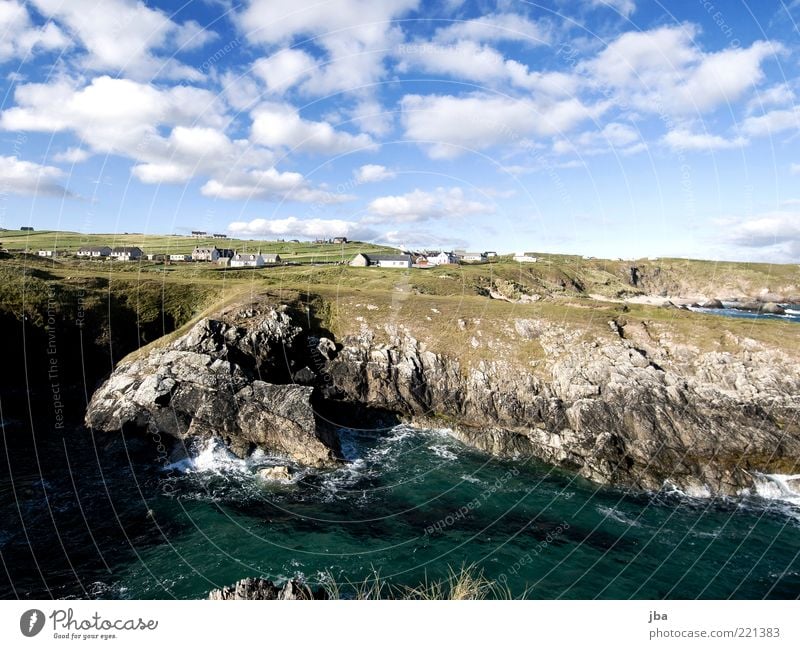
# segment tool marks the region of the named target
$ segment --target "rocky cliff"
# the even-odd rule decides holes
[[[796,357],[756,340],[725,333],[711,350],[677,338],[672,328],[619,317],[589,326],[576,326],[549,319],[509,315],[491,330],[476,331],[475,321],[459,320],[457,328],[445,336],[430,337],[431,327],[409,326],[388,317],[381,325],[351,318],[335,340],[321,339],[293,309],[260,305],[232,308],[215,318],[202,320],[187,334],[140,357],[124,361],[93,397],[87,413],[87,424],[107,431],[129,426],[165,432],[177,437],[218,435],[240,456],[257,446],[283,453],[306,465],[323,466],[335,461],[338,451],[334,433],[338,413],[355,404],[427,425],[450,428],[460,439],[490,453],[534,457],[577,472],[594,481],[656,490],[668,482],[687,490],[733,493],[753,485],[752,473],[794,473],[800,454],[800,373]],[[483,346],[492,352],[482,357],[467,352]]]

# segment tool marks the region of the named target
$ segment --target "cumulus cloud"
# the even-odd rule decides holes
[[[415,222],[446,218],[461,217],[479,214],[490,214],[494,212],[494,206],[465,198],[463,189],[457,188],[438,188],[432,192],[417,189],[409,193],[376,198],[368,204],[366,221],[373,223],[385,222],[398,223]]]
[[[62,152],[54,154],[53,159],[56,162],[77,164],[87,160],[91,155],[91,153],[79,147],[71,147]]]
[[[260,218],[247,221],[236,221],[231,223],[228,228],[230,232],[237,235],[318,238],[345,237],[356,240],[365,240],[374,239],[378,233],[358,222],[344,220],[311,218],[303,219],[292,216],[287,218],[279,219],[266,219]]]
[[[288,104],[269,103],[261,105],[253,111],[252,137],[253,141],[270,147],[285,147],[291,151],[300,152],[312,152],[330,155],[367,148],[372,150],[376,146],[371,137],[365,134],[354,135],[334,128],[329,122],[307,120],[302,118],[294,107]]]
[[[326,56],[313,64],[313,71],[303,83],[303,92],[316,95],[359,90],[382,79],[386,74],[384,61],[392,46],[402,41],[402,32],[392,21],[418,6],[420,0],[342,0],[321,3],[317,0],[296,0],[290,3],[275,2],[271,0],[249,0],[237,15],[239,25],[250,41],[268,46],[289,46],[296,37],[310,37],[314,39],[314,45],[324,50]]]
[[[669,26],[641,32],[632,31],[622,34],[594,58],[577,66],[578,70],[586,74],[589,85],[612,91],[619,102],[640,110],[652,112],[680,115],[706,111],[739,99],[746,91],[754,88],[764,77],[762,65],[766,59],[782,51],[781,45],[759,40],[748,47],[729,48],[716,52],[704,52],[696,46],[697,28],[690,24]]]
[[[497,145],[523,144],[528,136],[550,136],[565,133],[584,120],[597,118],[605,109],[604,105],[585,106],[578,98],[540,101],[529,97],[519,98],[474,94],[461,97],[442,95],[406,95],[401,102],[403,123],[407,137],[420,143],[434,159],[454,158],[472,149],[481,150]]]
[[[157,77],[198,79],[203,76],[200,72],[179,62],[175,57],[178,48],[200,46],[215,36],[192,21],[182,24],[174,22],[162,11],[151,8],[136,0],[68,0],[29,0],[42,15],[59,23],[82,44],[87,53],[80,61],[81,67],[89,70],[120,72],[141,79],[151,79]],[[155,54],[160,50],[164,55]]]
[[[742,147],[747,144],[747,140],[743,137],[739,137],[728,139],[719,135],[707,133],[694,133],[685,129],[677,129],[667,133],[662,140],[666,145],[675,150],[696,151],[709,151]]]
[[[553,151],[558,154],[569,153],[584,156],[612,152],[623,155],[631,155],[642,151],[647,148],[638,131],[629,125],[616,122],[612,122],[605,125],[602,129],[583,132],[575,137],[557,140],[553,146]]]
[[[396,177],[396,172],[393,171],[382,165],[369,164],[359,167],[354,173],[355,180],[359,183],[367,183],[378,182]]]
[[[791,108],[773,110],[760,115],[751,116],[745,119],[742,124],[740,129],[747,134],[756,137],[776,135],[789,130],[800,131],[800,107],[793,107]]]
[[[71,41],[56,24],[50,23],[40,27],[34,25],[29,12],[25,5],[17,0],[0,0],[0,33],[3,37],[0,41],[0,62],[16,58],[24,58],[30,54],[45,51],[57,51],[65,49],[71,45]]]
[[[774,261],[797,261],[800,257],[800,212],[781,210],[762,214],[750,219],[739,221],[730,226],[725,237],[728,242],[741,247],[760,250],[762,258]]]
[[[254,74],[264,82],[268,92],[277,94],[282,93],[294,86],[302,80],[307,79],[316,69],[317,63],[314,57],[299,49],[283,49],[269,57],[259,59],[252,65]]]
[[[636,5],[634,0],[590,0],[590,5],[595,8],[601,8],[603,7],[615,10],[623,16],[628,17],[634,13],[636,9]]]
[[[274,168],[263,170],[255,170],[233,173],[221,178],[209,180],[201,189],[202,194],[210,197],[233,200],[270,200],[315,203],[322,205],[331,205],[354,200],[352,195],[334,193],[312,187],[302,174],[294,172],[281,172]]]
[[[428,73],[445,75],[460,79],[479,81],[482,85],[495,87],[507,84],[520,88],[556,96],[568,96],[575,93],[577,81],[576,76],[558,72],[542,72],[530,70],[528,66],[512,59],[508,59],[496,49],[488,45],[468,40],[461,40],[451,43],[427,42],[415,42],[404,45],[400,50],[400,70],[418,69]]]
[[[56,167],[42,165],[28,161],[21,160],[14,156],[0,156],[0,193],[11,193],[32,196],[36,195],[56,197],[71,196],[70,192],[61,184],[61,180],[65,174],[62,170]]]
[[[465,40],[485,42],[516,41],[534,45],[544,45],[552,42],[551,26],[543,22],[536,22],[518,14],[510,13],[494,13],[484,15],[476,19],[461,21],[455,21],[451,24],[436,31],[435,40],[439,42],[451,42]]]

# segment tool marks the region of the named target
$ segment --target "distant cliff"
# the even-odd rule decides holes
[[[379,416],[395,416],[424,425],[449,428],[463,441],[491,453],[536,458],[573,470],[594,481],[654,490],[668,483],[687,490],[730,494],[753,486],[752,473],[794,473],[800,453],[800,371],[796,355],[768,341],[715,329],[708,316],[678,313],[675,322],[654,322],[601,310],[578,323],[529,308],[523,315],[512,306],[474,318],[447,317],[427,297],[379,305],[343,300],[336,303],[336,318],[316,319],[307,304],[282,305],[263,301],[235,305],[201,321],[181,337],[124,360],[90,401],[86,424],[106,431],[128,427],[168,433],[176,438],[217,435],[236,453],[243,456],[258,447],[288,455],[299,463],[322,467],[335,463],[340,452],[333,431],[338,424],[352,424],[352,412],[360,413],[362,426],[374,425]],[[332,309],[323,301],[314,308]]]

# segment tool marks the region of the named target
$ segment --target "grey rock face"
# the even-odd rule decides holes
[[[257,311],[251,309],[226,314],[220,319],[204,319],[170,345],[155,349],[145,356],[121,363],[106,382],[94,395],[87,410],[86,422],[89,427],[110,431],[129,426],[168,434],[177,438],[218,436],[236,454],[244,458],[255,446],[287,455],[299,462],[311,466],[324,466],[334,463],[338,448],[335,438],[317,430],[311,399],[313,387],[292,384],[274,385],[256,377],[282,376],[287,356],[300,329],[292,325],[286,313],[272,309]]]
[[[573,470],[594,481],[656,490],[667,482],[690,491],[701,489],[730,494],[753,486],[751,471],[795,473],[800,451],[800,372],[794,359],[746,340],[736,341],[741,353],[704,353],[668,340],[653,341],[635,328],[613,323],[614,341],[582,340],[579,331],[571,333],[558,325],[528,320],[515,323],[515,330],[520,339],[538,338],[547,356],[545,364],[537,373],[505,361],[482,361],[469,370],[457,359],[435,354],[406,333],[396,331],[379,343],[369,329],[343,341],[343,349],[327,370],[346,399],[403,413],[419,423],[452,428],[455,435],[471,445],[495,454],[533,457]]]

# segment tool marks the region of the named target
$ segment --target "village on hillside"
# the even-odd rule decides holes
[[[283,265],[293,265],[300,262],[292,260],[289,254],[282,252],[263,253],[259,250],[242,252],[237,249],[210,245],[209,239],[224,241],[229,235],[192,230],[191,238],[206,240],[195,245],[191,252],[158,252],[148,251],[139,246],[86,245],[70,250],[43,248],[35,252],[27,249],[23,251],[44,258],[64,258],[73,257],[85,260],[127,262],[147,261],[173,264],[198,262],[211,263],[228,268],[256,268]],[[421,250],[399,249],[374,252],[366,245],[366,252],[359,251],[348,261],[343,257],[340,261],[312,262],[305,263],[332,263],[354,267],[402,269],[417,268],[423,269],[446,265],[473,264],[488,263],[498,257],[497,251],[469,251],[462,249],[427,249]],[[316,239],[307,243],[317,245],[350,245],[351,251],[354,243],[358,249],[358,242],[350,241],[345,237],[333,237],[326,239]],[[520,252],[511,256],[512,260],[522,263],[533,263],[538,260],[534,253]],[[288,244],[302,244],[298,239],[287,240],[279,239],[273,243]],[[19,229],[27,233],[35,232],[32,227],[26,226]]]

